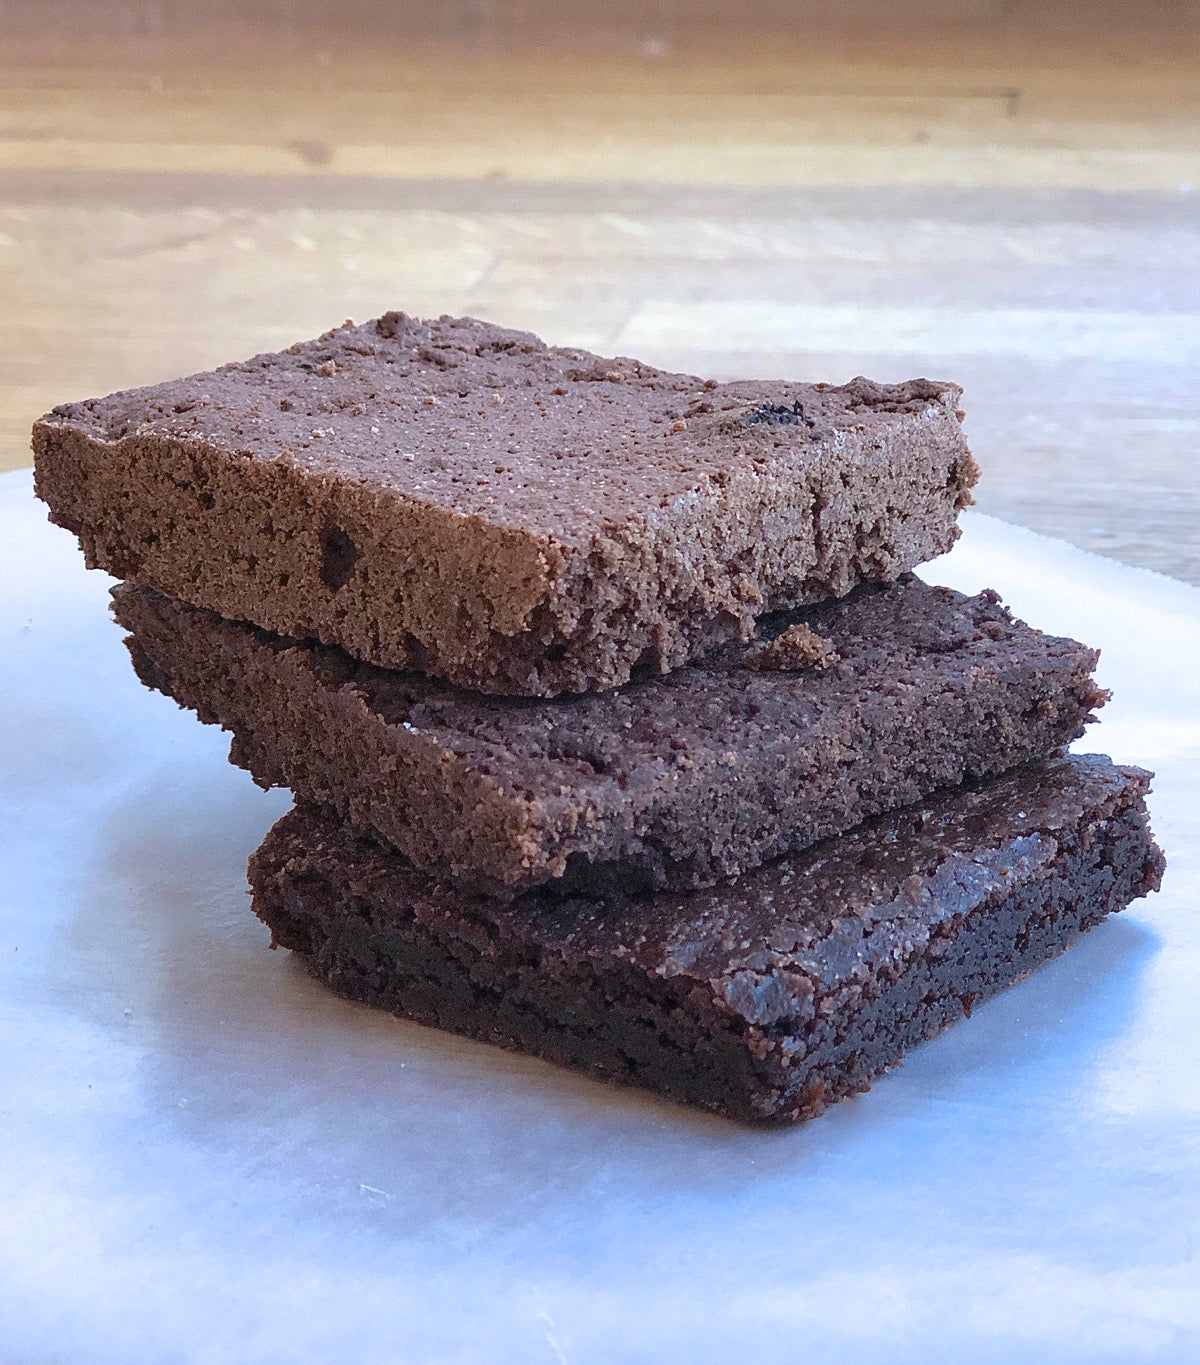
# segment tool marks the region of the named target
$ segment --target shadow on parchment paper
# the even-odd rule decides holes
[[[821,1163],[886,1145],[892,1180],[928,1180],[939,1163],[939,1143],[962,1145],[964,1097],[985,1076],[990,1105],[1002,1107],[1025,1150],[1062,1139],[1045,1121],[1062,1090],[1128,1023],[1154,937],[1132,921],[1111,920],[1016,989],[980,1007],[971,1021],[912,1054],[905,1066],[869,1093],[800,1128],[756,1131],[496,1049],[416,1026],[333,996],[288,955],[268,952],[268,933],[249,911],[245,859],[288,803],[283,793],[262,794],[233,769],[152,784],[114,811],[100,844],[110,850],[95,879],[96,896],[75,929],[92,955],[98,942],[117,940],[124,947],[96,957],[110,975],[93,997],[141,1049],[145,1100],[181,1139],[225,1153],[251,1153],[261,1169],[278,1168],[322,1191],[374,1192],[408,1228],[462,1218],[498,1231],[521,1223],[534,1200],[541,1211],[590,1187],[652,1200],[663,1190],[725,1195],[785,1173],[801,1179]],[[980,1112],[981,1134],[996,1118]]]

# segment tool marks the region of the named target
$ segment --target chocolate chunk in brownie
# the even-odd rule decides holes
[[[866,589],[762,623],[771,640],[811,631],[839,655],[836,665],[792,674],[744,666],[745,647],[729,646],[705,661],[607,693],[557,701],[489,698],[428,679],[360,664],[339,651],[276,637],[127,585],[115,591],[116,611],[142,679],[234,733],[232,756],[264,786],[288,786],[303,798],[332,805],[353,822],[373,829],[423,868],[496,895],[551,881],[565,889],[619,885],[650,889],[710,885],[965,778],[986,777],[1052,753],[1078,736],[1104,695],[1090,679],[1097,654],[1072,640],[1047,636],[1013,619],[992,592],[970,598],[908,578],[888,589]]]
[[[638,668],[665,672],[725,641],[750,639],[757,615],[847,593],[859,580],[888,580],[949,548],[978,472],[962,436],[957,386],[920,379],[888,386],[857,379],[843,386],[757,381],[721,385],[624,359],[607,359],[470,319],[421,320],[397,313],[217,371],[54,409],[34,429],[36,485],[54,520],[78,534],[89,563],[233,619],[333,645],[380,666],[414,668],[487,692],[547,696],[623,685]]]
[[[271,929],[274,943],[305,955],[314,973],[343,995],[431,1024],[653,1090],[742,1120],[802,1120],[868,1085],[912,1048],[1067,946],[1079,933],[1158,885],[1163,862],[1149,832],[1143,799],[1149,775],[1089,756],[1060,760],[892,814],[716,890],[651,898],[559,899],[532,892],[510,906],[457,892],[417,871],[400,855],[312,806],[300,806],[277,825],[250,862],[255,910]]]

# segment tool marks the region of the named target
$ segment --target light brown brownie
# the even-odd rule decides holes
[[[417,669],[484,692],[546,696],[624,684],[638,667],[664,673],[726,641],[750,639],[757,616],[848,592],[861,580],[888,581],[949,548],[978,471],[963,438],[957,386],[923,379],[885,386],[858,378],[843,386],[772,381],[720,384],[575,349],[547,347],[533,335],[448,316],[430,322],[393,312],[364,325],[345,324],[314,340],[205,374],[56,408],[34,426],[36,486],[54,521],[78,534],[89,564],[212,611],[290,636],[316,639],[380,666]]]

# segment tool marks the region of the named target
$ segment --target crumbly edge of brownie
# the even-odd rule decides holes
[[[716,977],[676,959],[656,966],[639,959],[638,945],[606,951],[602,932],[576,942],[567,907],[545,925],[539,908],[498,911],[488,903],[467,902],[410,870],[396,854],[341,826],[332,815],[304,806],[282,819],[250,862],[255,910],[271,929],[273,945],[294,949],[335,992],[425,1023],[535,1055],[748,1122],[785,1122],[811,1118],[839,1099],[862,1091],[912,1049],[1067,947],[1079,934],[1159,885],[1163,861],[1150,833],[1143,799],[1148,775],[1127,769],[1082,801],[1075,820],[1049,831],[1021,830],[1000,843],[982,834],[977,855],[960,851],[894,889],[896,922],[887,903],[871,930],[887,942],[887,952],[847,954],[834,919],[829,960],[822,969],[819,944],[804,965],[782,961],[765,977],[737,969]],[[788,876],[766,868],[739,894],[789,895]],[[688,929],[689,899],[673,898],[667,910]],[[875,836],[885,840],[895,821],[874,821]],[[946,896],[952,912],[936,914],[938,896]],[[713,894],[708,892],[698,911],[700,925]],[[801,895],[802,870],[789,894]]]
[[[749,639],[758,614],[846,593],[860,580],[889,580],[950,548],[978,472],[961,432],[957,387],[924,381],[886,387],[855,380],[867,422],[829,433],[792,461],[780,454],[769,422],[740,432],[738,440],[762,442],[762,459],[742,460],[720,479],[704,476],[689,493],[614,523],[598,512],[589,535],[562,538],[477,514],[466,515],[331,473],[316,474],[285,456],[253,459],[203,439],[170,438],[133,428],[111,439],[89,430],[71,405],[34,426],[35,486],[55,522],[77,534],[88,564],[236,620],[345,648],[353,656],[387,667],[412,668],[488,693],[537,696],[594,691],[624,684],[639,667],[666,672],[726,640]]]
[[[736,646],[714,660],[604,696],[561,702],[517,702],[462,693],[446,685],[376,670],[323,647],[298,644],[128,586],[115,590],[115,609],[141,680],[234,733],[230,756],[264,786],[285,786],[377,833],[426,870],[502,897],[541,883],[566,891],[621,885],[653,890],[711,885],[965,779],[984,778],[1051,754],[1079,736],[1105,695],[1091,680],[1096,652],[1016,622],[991,592],[970,599],[914,581],[802,612],[849,657],[816,673],[762,676],[754,657],[742,668]],[[856,666],[850,629],[874,641],[876,622],[892,632],[895,652]],[[790,616],[770,622],[776,639],[787,635]],[[906,624],[909,607],[922,619]]]

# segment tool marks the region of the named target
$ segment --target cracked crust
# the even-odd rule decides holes
[[[36,486],[56,522],[78,534],[89,564],[237,620],[334,645],[380,666],[418,669],[487,692],[546,696],[622,685],[638,667],[666,672],[722,642],[750,638],[757,615],[843,594],[863,579],[887,581],[949,548],[978,472],[962,437],[957,386],[921,379],[890,386],[857,379],[842,387],[758,381],[721,385],[621,358],[607,359],[469,319],[421,320],[396,313],[210,373],[56,408],[34,426]]]
[[[510,906],[461,894],[417,872],[403,858],[316,808],[302,805],[278,823],[250,863],[255,910],[272,930],[273,945],[294,949],[337,992],[427,1023],[635,1085],[739,1119],[776,1122],[810,1118],[835,1101],[864,1089],[908,1051],[1069,945],[1079,933],[1159,885],[1163,862],[1148,828],[1144,799],[1150,775],[1093,756],[1061,760],[896,813],[716,890],[684,896],[557,900],[533,893]]]
[[[847,597],[760,622],[765,639],[615,692],[558,702],[491,699],[424,678],[359,664],[338,651],[282,639],[128,586],[115,590],[115,609],[142,680],[234,732],[231,756],[265,786],[286,786],[376,831],[426,870],[502,895],[534,885],[684,887],[712,884],[965,778],[981,778],[1050,754],[1077,737],[1105,695],[1091,680],[1097,653],[1071,640],[1045,635],[1012,618],[993,592],[970,598],[908,578],[888,589],[861,589]],[[795,673],[762,669],[759,650],[790,649],[797,630],[823,641],[840,656],[837,665]]]

